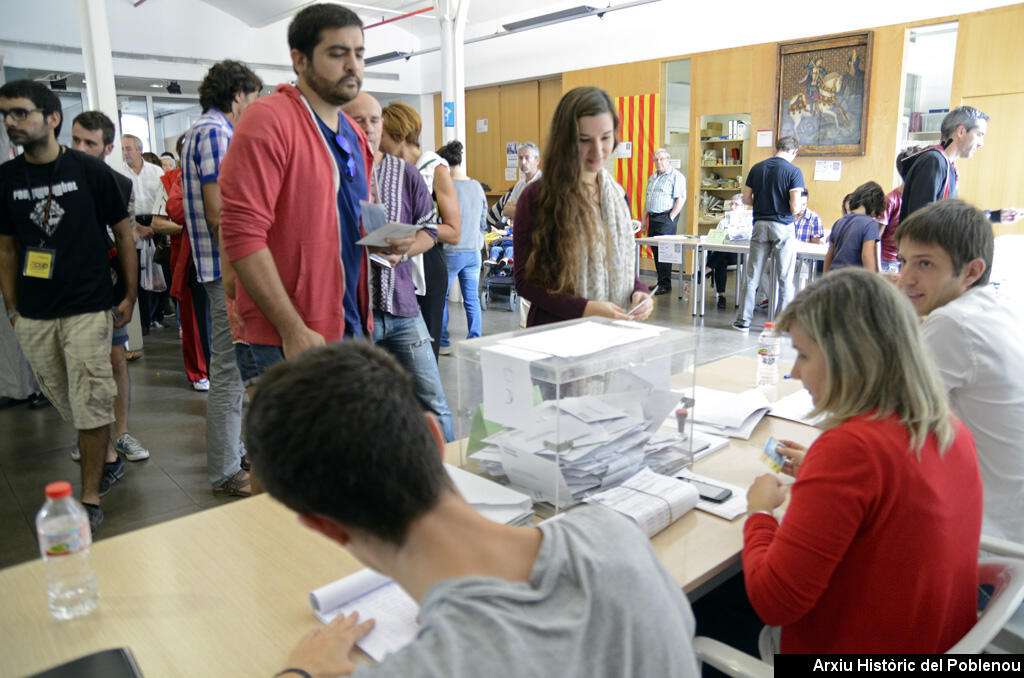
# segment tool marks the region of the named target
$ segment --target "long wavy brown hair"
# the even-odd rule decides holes
[[[599,214],[581,179],[581,155],[578,144],[580,118],[608,113],[613,117],[615,146],[620,141],[620,121],[609,94],[598,87],[579,87],[568,92],[561,99],[554,114],[544,154],[544,168],[539,182],[532,236],[532,253],[526,263],[526,275],[528,280],[553,292],[575,294],[581,266],[585,260],[584,251],[596,237],[604,239],[606,256],[611,250],[607,229],[601,227]]]

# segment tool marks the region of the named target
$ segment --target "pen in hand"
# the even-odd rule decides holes
[[[648,293],[643,299],[627,312],[628,315],[633,316],[637,310],[638,310],[651,299],[651,294]]]

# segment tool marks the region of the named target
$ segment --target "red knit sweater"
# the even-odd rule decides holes
[[[973,438],[964,425],[957,420],[955,441],[941,459],[931,436],[918,456],[909,451],[909,434],[896,416],[876,421],[860,415],[821,435],[809,450],[800,470],[781,526],[768,514],[751,515],[744,527],[743,567],[747,593],[754,608],[765,624],[782,626],[781,645],[782,652],[945,652],[975,624],[978,550],[982,510],[982,489]]]

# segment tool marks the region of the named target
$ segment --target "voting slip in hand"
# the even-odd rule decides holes
[[[377,247],[386,248],[389,246],[388,239],[402,239],[416,234],[423,227],[414,225],[393,222],[389,222],[369,233],[364,237],[358,240],[356,244],[371,247]]]

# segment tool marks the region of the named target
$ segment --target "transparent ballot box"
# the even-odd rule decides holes
[[[600,318],[585,318],[459,342],[454,346],[458,383],[456,406],[453,415],[461,466],[530,495],[539,514],[560,511],[579,502],[591,494],[615,486],[645,468],[665,474],[692,465],[692,416],[696,337],[695,333],[638,323]]]

